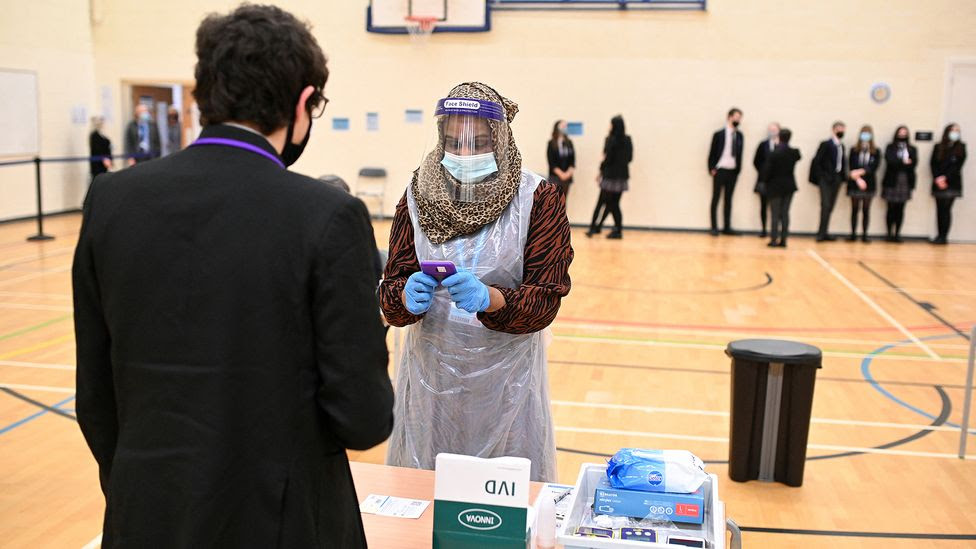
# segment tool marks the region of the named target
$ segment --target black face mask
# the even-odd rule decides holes
[[[283,162],[286,166],[291,166],[297,161],[302,154],[309,140],[311,129],[312,120],[310,117],[308,131],[302,142],[297,145],[293,143],[294,120],[291,121],[288,128],[284,147],[280,155]]]
[[[836,133],[836,136],[838,140],[843,139],[845,133],[844,131],[840,131]]]
[[[896,139],[896,141],[901,142],[907,142],[908,139],[907,136],[897,136]]]
[[[740,124],[740,122],[738,121],[732,121],[732,125],[734,128],[738,128]]]

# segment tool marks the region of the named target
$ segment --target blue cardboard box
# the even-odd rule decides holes
[[[692,494],[684,494],[661,492],[648,492],[613,488],[607,478],[602,478],[595,489],[594,502],[594,514],[648,518],[694,524],[702,524],[704,519],[705,492],[704,485]]]

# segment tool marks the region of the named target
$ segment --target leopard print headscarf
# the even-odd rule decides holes
[[[417,205],[420,226],[429,240],[434,244],[440,244],[458,236],[474,233],[482,227],[497,220],[517,193],[521,180],[521,158],[509,126],[518,111],[517,103],[503,97],[487,85],[477,82],[459,84],[449,92],[449,98],[465,98],[492,101],[503,105],[506,121],[487,120],[492,133],[492,147],[495,152],[498,171],[477,185],[477,193],[480,198],[478,202],[462,202],[454,200],[455,190],[460,183],[440,164],[444,154],[444,124],[446,117],[439,121],[437,144],[414,174],[411,184],[412,193]]]

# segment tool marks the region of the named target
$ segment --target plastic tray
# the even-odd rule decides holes
[[[614,549],[618,548],[675,549],[676,545],[667,545],[666,540],[652,543],[637,541],[599,538],[585,538],[572,535],[582,518],[585,509],[593,504],[593,493],[600,478],[606,476],[606,464],[583,464],[569,506],[569,510],[557,534],[558,541],[567,549]],[[724,503],[719,500],[717,475],[709,474],[705,484],[706,500],[704,521],[702,525],[681,524],[679,529],[656,529],[659,534],[689,535],[705,539],[708,549],[726,549],[726,523]]]

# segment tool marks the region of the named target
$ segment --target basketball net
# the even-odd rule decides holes
[[[405,19],[405,25],[412,41],[416,44],[424,44],[428,41],[434,30],[438,21],[437,17],[413,16],[407,16]]]

